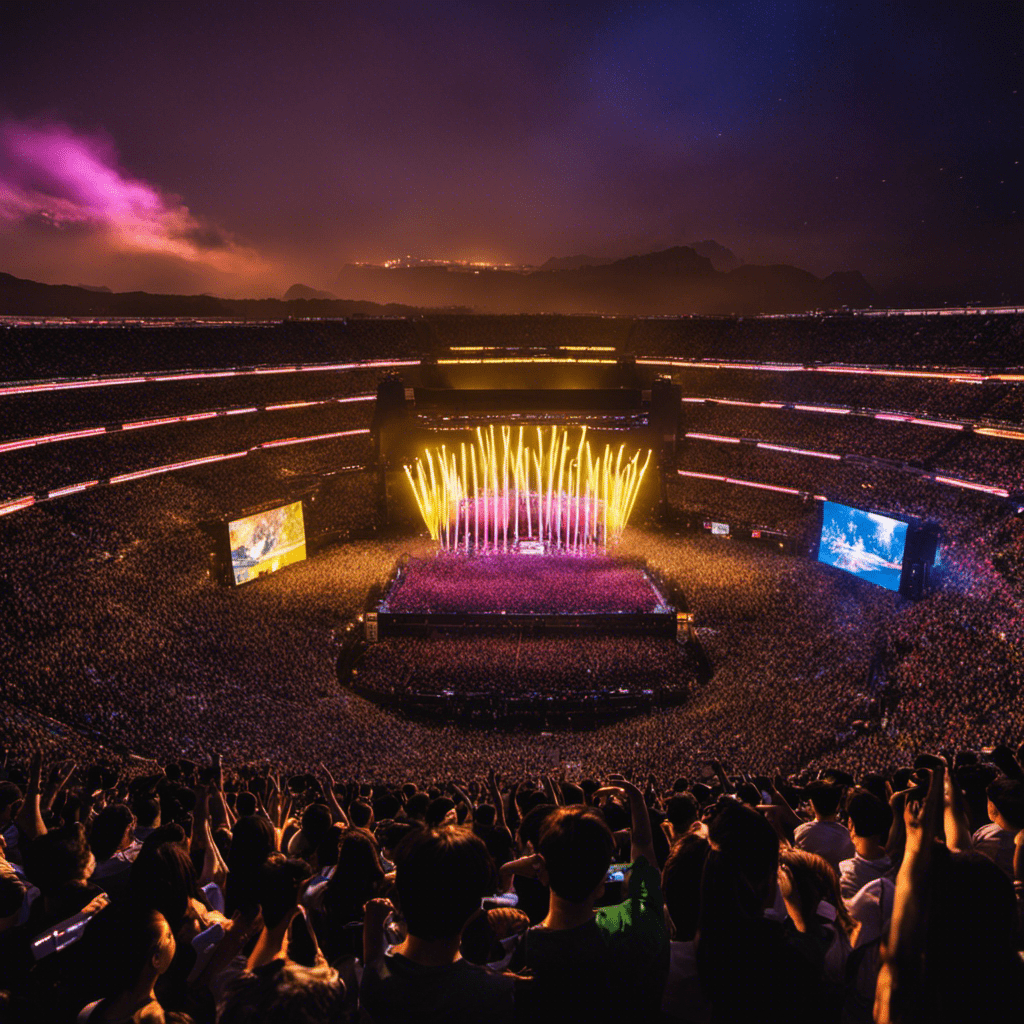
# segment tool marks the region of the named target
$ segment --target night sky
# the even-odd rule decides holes
[[[342,264],[403,255],[535,263],[572,254],[619,257],[712,237],[751,263],[792,263],[819,274],[859,268],[877,288],[899,279],[969,300],[972,290],[1024,298],[1024,3],[902,4],[799,2],[714,4],[382,3],[52,3],[4,1],[0,6],[0,270],[48,282],[234,295],[279,295],[296,280],[328,289]]]

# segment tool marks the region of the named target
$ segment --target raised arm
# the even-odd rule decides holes
[[[948,769],[945,775],[944,812],[943,818],[945,841],[949,850],[955,852],[965,852],[972,847],[972,838],[963,793],[952,771]]]
[[[363,963],[365,968],[383,958],[386,946],[386,938],[384,932],[385,923],[390,914],[394,913],[394,907],[390,900],[377,898],[369,901],[364,907],[363,952]]]
[[[542,784],[546,794],[551,803],[559,807],[563,802],[551,779],[550,775],[545,774],[542,778]]]
[[[499,868],[499,891],[508,892],[512,890],[515,877],[538,878],[545,867],[543,859],[540,855],[533,854],[507,862]]]
[[[802,822],[791,806],[772,781],[768,792],[771,798],[771,804],[758,806],[758,811],[764,811],[768,819],[773,825],[782,838],[791,841],[795,830]]]
[[[876,1024],[898,1024],[915,1018],[914,1009],[921,993],[919,972],[927,925],[926,912],[928,901],[929,870],[935,839],[942,834],[945,768],[940,766],[931,771],[927,794],[923,802],[911,797],[906,798],[904,813],[906,840],[903,860],[897,876],[889,938],[877,983],[874,1008]]]
[[[611,775],[609,787],[603,787],[608,791],[621,791],[626,797],[630,806],[631,818],[631,845],[630,860],[635,861],[642,855],[650,865],[657,867],[657,860],[653,844],[653,833],[649,813],[641,791],[633,784],[620,775]],[[603,791],[598,790],[595,796]]]
[[[73,760],[64,765],[66,769],[62,774],[60,766],[55,766],[47,785],[45,794],[42,800],[42,809],[51,810],[56,798],[69,781],[77,766]]]
[[[496,810],[496,827],[503,828],[508,832],[508,826],[505,809],[504,802],[501,795],[498,783],[498,778],[493,768],[488,771],[487,782],[487,788]]]
[[[15,821],[22,833],[29,839],[34,839],[46,833],[47,829],[42,818],[41,797],[42,752],[38,749],[33,756],[31,761],[29,782],[23,802]]]
[[[348,827],[351,823],[337,799],[334,787],[334,778],[322,762],[320,767],[324,777],[322,786],[328,807],[335,823]]]
[[[728,778],[721,761],[715,760],[709,762],[715,774],[723,788],[723,793],[731,793],[735,791],[735,788]]]

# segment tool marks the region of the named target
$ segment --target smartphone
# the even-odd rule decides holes
[[[605,883],[623,882],[625,879],[625,874],[631,869],[631,864],[627,863],[611,864],[605,878]]]

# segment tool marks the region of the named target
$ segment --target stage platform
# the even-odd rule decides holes
[[[476,629],[605,634],[677,635],[677,610],[654,575],[644,566],[607,556],[573,556],[557,553],[536,555],[496,553],[466,556],[443,553],[429,559],[403,559],[387,584],[382,597],[367,608],[367,639]]]

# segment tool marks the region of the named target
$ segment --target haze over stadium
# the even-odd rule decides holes
[[[1020,147],[1023,9],[1007,2],[957,9],[865,4],[64,4],[8,2],[0,11],[0,942],[0,1022],[465,1022],[972,1021],[1024,1003],[1024,290]]]

